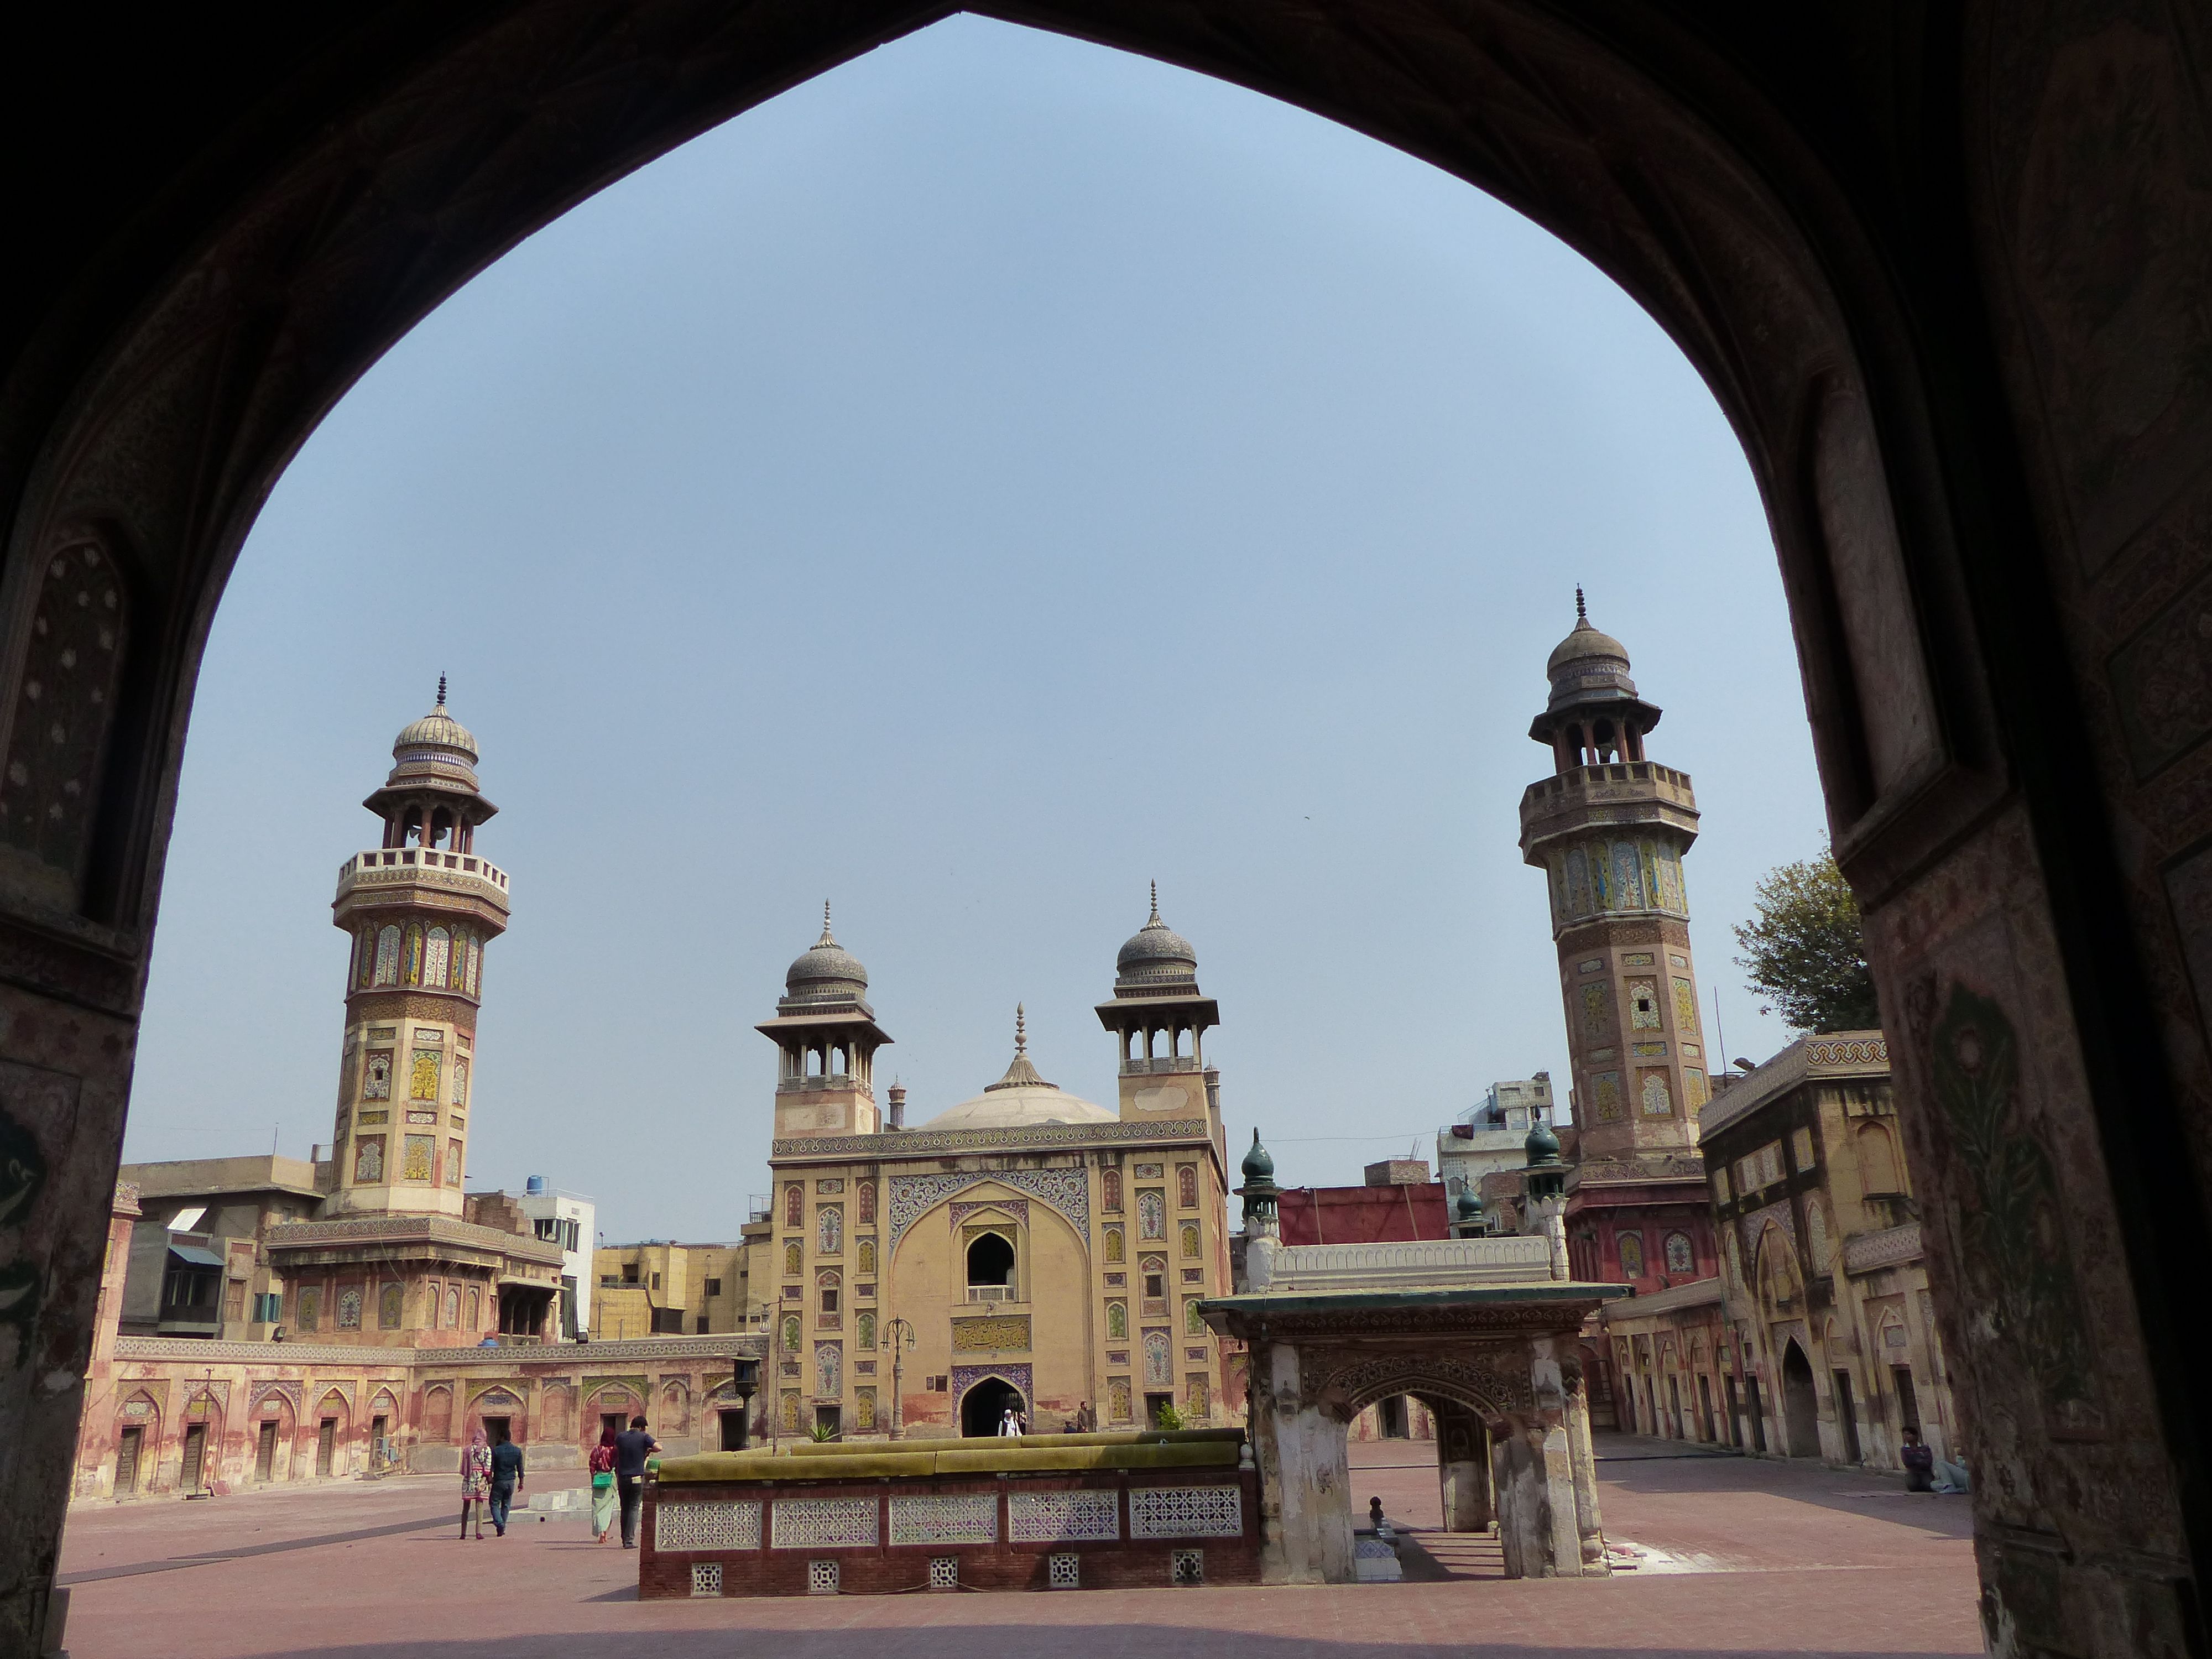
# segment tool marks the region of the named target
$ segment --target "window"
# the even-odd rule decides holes
[[[1616,1243],[1620,1273],[1626,1279],[1639,1279],[1645,1274],[1642,1241],[1639,1233],[1626,1232],[1619,1235]]]
[[[709,1334],[709,1319],[706,1315],[701,1315],[696,1317],[696,1334],[702,1335]]]
[[[720,1297],[722,1293],[721,1280],[718,1278],[709,1277],[704,1280],[704,1294],[709,1298]]]
[[[281,1292],[266,1292],[255,1294],[253,1319],[255,1323],[279,1323],[283,1317],[283,1297]]]
[[[1694,1255],[1692,1243],[1686,1234],[1677,1231],[1668,1236],[1665,1246],[1667,1270],[1670,1275],[1692,1273],[1694,1270]]]
[[[1164,1296],[1164,1274],[1159,1272],[1147,1272],[1143,1276],[1144,1296],[1148,1300],[1159,1299]]]
[[[833,1315],[838,1312],[839,1289],[833,1282],[820,1290],[820,1311],[826,1315]]]
[[[622,1267],[622,1280],[624,1284],[634,1285],[639,1282],[640,1267],[636,1262],[624,1262]]]
[[[651,1275],[651,1288],[656,1291],[662,1288],[662,1274],[657,1272]]]

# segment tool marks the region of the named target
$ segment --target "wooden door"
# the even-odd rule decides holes
[[[325,1418],[320,1420],[316,1462],[316,1474],[320,1477],[329,1477],[333,1471],[337,1425],[337,1419]]]
[[[274,1419],[263,1421],[259,1425],[254,1476],[258,1481],[270,1481],[273,1477],[273,1466],[277,1442],[277,1423]]]
[[[143,1425],[125,1426],[121,1433],[114,1491],[118,1497],[135,1493],[137,1486],[138,1469],[144,1433]]]
[[[200,1486],[204,1459],[206,1432],[205,1425],[191,1424],[185,1428],[181,1484],[183,1490],[188,1493],[198,1490]]]

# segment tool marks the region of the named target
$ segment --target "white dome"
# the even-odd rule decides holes
[[[1055,1124],[1093,1123],[1116,1121],[1116,1114],[1045,1083],[994,1088],[945,1110],[920,1127],[930,1130],[992,1129]]]

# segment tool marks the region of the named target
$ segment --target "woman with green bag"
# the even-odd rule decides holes
[[[599,1443],[593,1449],[589,1462],[592,1482],[592,1525],[597,1542],[605,1543],[610,1536],[616,1514],[617,1495],[615,1484],[616,1431],[611,1425],[604,1429]]]

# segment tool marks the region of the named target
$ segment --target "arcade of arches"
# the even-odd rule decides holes
[[[2202,1652],[2212,1498],[2185,1342],[2212,1169],[2212,139],[2206,34],[2183,9],[2075,0],[1922,9],[1401,0],[1290,8],[1271,0],[1010,0],[993,11],[1242,82],[1402,146],[1528,212],[1616,277],[1663,322],[1726,407],[1764,495],[1783,567],[1838,856],[1864,904],[1941,1328],[1972,1455],[1986,1628],[2001,1651]],[[37,157],[10,202],[17,258],[0,271],[0,642],[8,765],[0,793],[0,1283],[10,1291],[0,1329],[1,1647],[38,1652],[75,1443],[165,841],[199,654],[225,574],[274,476],[351,377],[484,262],[588,191],[785,86],[943,15],[908,0],[493,0],[457,11],[379,3],[329,12],[146,15],[100,1],[10,17],[12,155]],[[2032,1188],[2032,1216],[1984,1200]]]

